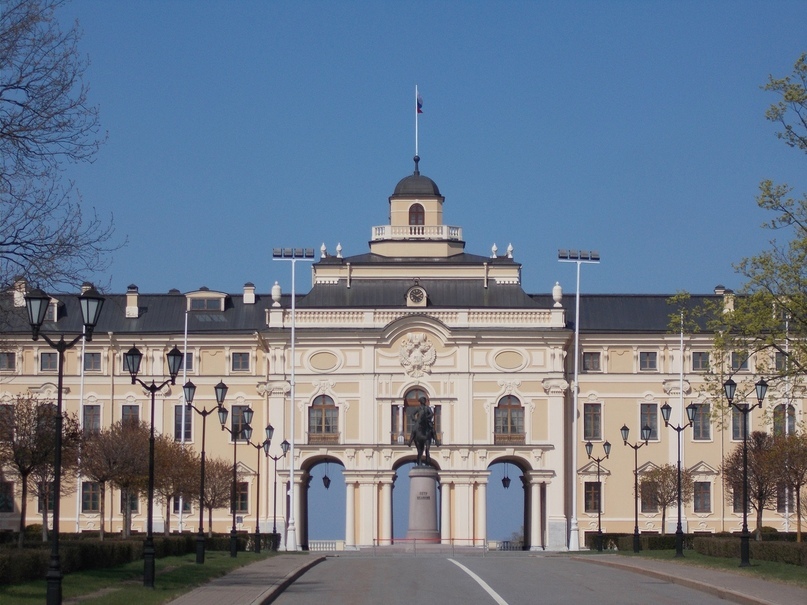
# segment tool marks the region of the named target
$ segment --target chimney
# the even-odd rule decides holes
[[[18,276],[14,278],[13,289],[14,307],[25,307],[25,295],[27,292],[27,280],[22,276]]]
[[[255,304],[256,300],[255,293],[255,288],[254,283],[248,282],[244,285],[243,298],[243,302],[246,306],[248,304],[250,305]]]
[[[126,296],[126,301],[125,318],[139,318],[138,295],[138,288],[135,284],[128,285]]]
[[[724,294],[726,290],[725,286],[721,284],[718,285],[714,287],[714,294],[719,296]]]

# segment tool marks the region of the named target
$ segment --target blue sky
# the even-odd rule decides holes
[[[134,282],[142,292],[190,291],[202,286],[237,293],[248,280],[267,293],[276,279],[288,291],[290,266],[270,261],[273,246],[343,247],[345,255],[366,253],[372,226],[388,223],[388,200],[398,180],[412,172],[414,149],[414,88],[417,83],[425,104],[418,132],[421,172],[435,180],[446,198],[444,222],[462,227],[469,252],[487,255],[495,242],[501,252],[512,242],[527,291],[548,294],[556,280],[573,292],[574,268],[557,262],[557,248],[599,249],[602,265],[584,268],[582,292],[640,293],[709,292],[717,284],[740,287],[732,263],[763,248],[771,234],[759,228],[765,217],[754,201],[760,179],[774,178],[804,189],[804,156],[778,141],[763,112],[776,97],[759,89],[770,74],[785,76],[806,47],[806,2],[272,2],[75,0],[59,12],[66,21],[77,18],[85,33],[80,48],[92,61],[86,76],[109,138],[93,164],[68,168],[87,205],[114,215],[118,233],[130,242],[114,256],[111,272],[98,278],[119,293]],[[309,285],[306,266],[297,278],[300,290]]]
[[[425,104],[418,132],[421,172],[435,180],[445,197],[444,222],[462,227],[469,252],[486,255],[495,242],[501,252],[512,242],[527,291],[547,294],[558,280],[570,295],[574,290],[574,267],[557,263],[557,248],[598,249],[603,262],[583,269],[583,293],[707,293],[719,282],[734,289],[742,285],[731,264],[764,248],[771,234],[759,228],[766,217],[754,203],[759,181],[770,177],[804,189],[805,157],[778,141],[763,112],[776,98],[760,89],[770,74],[785,76],[806,47],[807,2],[690,1],[512,2],[259,2],[74,0],[59,12],[66,23],[78,18],[85,35],[80,48],[92,61],[86,77],[109,139],[92,165],[68,167],[87,205],[114,215],[119,235],[130,242],[114,256],[111,273],[97,277],[120,293],[132,282],[143,292],[188,291],[203,287],[237,293],[248,280],[265,294],[276,280],[290,289],[290,264],[270,262],[272,246],[343,247],[345,255],[365,253],[372,226],[388,223],[388,198],[398,180],[412,172],[414,149],[414,88],[417,83]],[[513,511],[489,520],[491,538],[506,538],[521,526],[520,489],[500,490],[501,465],[491,479],[489,510]],[[338,521],[312,527],[312,538],[344,533]],[[302,266],[296,283],[303,292],[310,283]]]

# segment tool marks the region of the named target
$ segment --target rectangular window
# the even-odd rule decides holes
[[[747,352],[743,351],[736,351],[731,353],[731,367],[734,372],[741,371],[748,371],[748,360],[749,356]]]
[[[249,507],[248,508],[249,495],[248,482],[238,482],[237,484],[235,504],[236,504],[236,513],[248,513]]]
[[[129,510],[133,513],[139,513],[139,495],[137,492],[129,493]],[[123,492],[121,492],[120,505],[120,510],[122,515],[125,511],[126,504]]]
[[[640,427],[648,426],[651,430],[650,435],[650,440],[658,440],[658,406],[654,403],[642,403],[640,407]]]
[[[221,301],[216,298],[196,298],[191,300],[191,304],[190,309],[194,311],[221,311]]]
[[[85,435],[99,433],[101,428],[100,419],[101,405],[84,405],[82,412],[82,421],[83,431]]]
[[[84,357],[84,372],[101,372],[101,356],[100,352],[93,352],[89,353],[85,352]]]
[[[55,504],[54,484],[51,482],[48,487],[47,492],[47,511],[53,511]],[[37,499],[37,512],[42,514],[44,502],[43,491],[43,487],[41,484],[39,487],[39,495]]]
[[[0,481],[0,513],[10,513],[14,512],[14,486],[13,482],[7,481]]]
[[[657,352],[640,352],[639,355],[640,367],[640,371],[657,371]]]
[[[192,424],[191,419],[194,413],[192,409],[188,409],[186,405],[175,405],[174,422],[174,437],[175,441],[192,441]],[[183,412],[185,417],[184,424],[184,432],[183,429]]]
[[[58,311],[56,302],[50,302],[48,306],[45,317],[45,321],[53,322],[57,321]]]
[[[711,482],[696,482],[694,484],[694,513],[711,513]]]
[[[737,485],[732,488],[732,507],[734,513],[743,513],[743,486],[740,484]],[[748,509],[747,505],[746,507],[747,511]]]
[[[653,514],[658,512],[658,501],[656,495],[656,485],[647,481],[642,481],[640,484],[641,510],[644,513]]]
[[[14,437],[15,425],[15,410],[13,405],[4,404],[6,405],[0,405],[0,440],[8,441],[12,441]]]
[[[732,420],[732,439],[736,441],[743,441],[743,427],[745,422],[745,432],[746,436],[750,435],[750,420],[747,416],[747,414],[737,409],[732,404],[731,408]],[[748,409],[748,403],[739,403],[734,405],[736,405],[743,409]]]
[[[775,370],[779,372],[784,372],[787,368],[787,358],[785,354],[780,351],[776,351],[774,357],[774,362]]]
[[[707,372],[709,369],[709,353],[702,351],[696,351],[692,353],[692,370],[695,372]]]
[[[696,406],[693,422],[693,440],[711,440],[710,419],[710,404],[695,404]]]
[[[232,430],[231,439],[234,440],[244,441],[246,440],[241,434],[243,430],[247,425],[244,418],[244,412],[250,407],[245,405],[233,405],[230,417],[231,422],[230,426],[231,432]]]
[[[599,352],[583,352],[583,371],[588,372],[601,372],[601,357]]]
[[[133,422],[138,423],[140,422],[139,405],[133,404],[122,404],[121,421],[124,422]]]
[[[190,372],[194,372],[194,356],[193,352],[185,352],[182,365],[180,371],[184,369],[185,371]]]
[[[584,403],[584,433],[583,437],[585,441],[594,440],[601,440],[601,403]]]
[[[12,352],[0,352],[0,371],[7,372],[12,372],[16,370],[16,354]]]
[[[58,354],[55,352],[41,352],[40,355],[40,372],[58,372]]]
[[[82,504],[81,509],[82,513],[96,513],[100,511],[100,484],[96,482],[82,482],[81,491]]]
[[[191,499],[182,499],[182,512],[185,514],[192,512]],[[173,514],[180,514],[180,498],[175,497],[172,502]]]
[[[585,513],[596,513],[600,512],[600,506],[601,484],[598,482],[585,482]]]
[[[250,368],[249,367],[249,353],[243,352],[233,352],[232,355],[232,365],[231,367],[233,372],[248,372]]]

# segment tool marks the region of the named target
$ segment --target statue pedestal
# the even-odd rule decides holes
[[[409,521],[407,539],[422,542],[440,543],[440,536],[438,525],[436,490],[438,474],[434,468],[427,466],[416,466],[409,471],[410,483]]]

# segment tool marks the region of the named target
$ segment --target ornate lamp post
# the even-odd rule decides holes
[[[232,518],[232,524],[230,536],[230,551],[231,557],[237,557],[236,516],[237,486],[237,469],[236,448],[239,437],[248,442],[252,434],[252,429],[250,425],[254,414],[251,408],[244,409],[242,417],[243,421],[238,431],[234,431],[226,426],[228,414],[228,410],[222,406],[218,408],[218,414],[221,425],[221,429],[230,433],[233,441],[233,474],[231,498]]]
[[[639,500],[638,477],[638,450],[645,445],[647,445],[651,434],[651,428],[646,425],[641,429],[641,441],[634,444],[628,443],[629,429],[626,425],[623,425],[620,430],[624,445],[631,447],[634,451],[634,506],[635,520],[633,546],[634,553],[640,553],[640,541],[638,523],[638,504]]]
[[[62,576],[60,562],[59,543],[60,489],[61,482],[63,418],[62,413],[62,400],[65,352],[71,348],[83,337],[87,341],[91,341],[93,332],[99,318],[105,299],[101,297],[95,288],[91,287],[82,293],[79,298],[85,332],[66,342],[63,334],[58,341],[54,341],[44,333],[40,334],[50,347],[57,351],[58,357],[57,401],[55,423],[54,482],[53,480],[54,502],[52,518],[51,554],[46,579],[47,584],[46,601],[47,605],[60,605],[62,601]],[[50,297],[40,289],[32,289],[25,297],[29,322],[31,327],[33,340],[37,342],[50,302]]]
[[[276,550],[278,543],[276,542],[277,530],[276,520],[277,518],[277,501],[276,497],[277,493],[277,463],[281,458],[285,458],[290,448],[290,443],[285,439],[281,444],[282,456],[273,456],[268,453],[269,446],[267,446],[265,441],[266,453],[267,457],[274,461],[274,474],[273,497],[273,528],[272,532],[273,536],[273,546]]]
[[[261,451],[263,449],[264,455],[268,457],[269,446],[275,429],[270,424],[265,427],[266,440],[259,444],[254,444],[248,440],[248,444],[258,450],[257,463],[256,507],[256,519],[255,540],[254,553],[261,553],[261,537],[259,524],[260,510],[260,479],[261,475],[260,471]]]
[[[208,410],[206,407],[201,410],[193,405],[193,400],[195,395],[196,387],[190,380],[183,387],[184,396],[187,407],[202,416],[201,468],[200,490],[199,501],[199,528],[196,541],[196,564],[203,564],[205,560],[205,539],[203,526],[204,520],[205,463],[205,452],[206,420],[207,416],[220,409],[223,404],[228,388],[221,380],[214,388],[217,406]]]
[[[681,466],[681,433],[687,428],[693,425],[694,418],[697,407],[693,402],[685,408],[688,420],[688,424],[675,426],[669,423],[672,407],[666,402],[661,408],[662,416],[666,426],[673,429],[677,434],[677,519],[676,542],[676,552],[675,557],[683,557],[682,503]]]
[[[605,457],[592,457],[593,445],[589,440],[585,446],[588,457],[596,462],[597,466],[598,498],[597,507],[598,505],[598,519],[597,542],[597,549],[600,553],[603,549],[602,544],[601,515],[601,499],[602,491],[600,479],[601,462],[608,458],[610,454],[611,445],[607,440],[603,444],[603,448],[605,453]]]
[[[724,392],[730,406],[733,407],[743,415],[743,502],[743,521],[741,537],[741,558],[740,567],[750,566],[750,536],[747,523],[748,503],[748,465],[747,454],[748,414],[757,407],[761,407],[768,387],[767,383],[762,377],[755,385],[757,403],[751,406],[746,403],[735,403],[734,401],[737,385],[730,377],[724,384]]]
[[[143,355],[134,345],[124,356],[124,369],[130,373],[132,384],[139,384],[151,394],[151,401],[149,451],[148,491],[147,516],[147,534],[144,546],[144,586],[153,588],[155,575],[155,553],[152,530],[153,524],[154,477],[154,446],[155,442],[154,429],[155,405],[155,394],[169,384],[174,386],[184,356],[175,345],[167,355],[167,359],[170,378],[157,385],[153,378],[150,385],[137,378]]]

